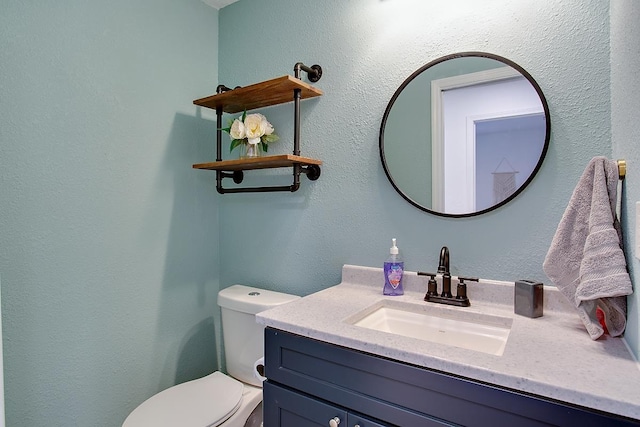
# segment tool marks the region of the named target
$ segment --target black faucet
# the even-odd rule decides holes
[[[467,285],[463,281],[478,281],[478,278],[472,277],[458,277],[459,283],[457,286],[457,293],[455,297],[451,293],[450,257],[448,246],[443,246],[440,252],[439,263],[437,273],[416,272],[420,275],[430,276],[427,293],[424,298],[425,301],[464,307],[470,306],[470,302],[467,296]],[[437,291],[437,283],[434,276],[441,273],[443,287],[441,295]]]
[[[449,261],[449,250],[447,246],[443,246],[441,250],[439,260],[439,264],[437,272],[442,275],[443,290],[441,296],[445,298],[452,298],[451,289],[451,277],[449,269],[450,262]]]

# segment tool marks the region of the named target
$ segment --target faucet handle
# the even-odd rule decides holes
[[[459,284],[457,286],[456,299],[461,300],[468,300],[467,293],[467,285],[461,280]]]
[[[430,276],[430,278],[428,282],[428,286],[427,293],[425,296],[425,300],[426,300],[431,296],[436,296],[438,295],[437,288],[437,283],[435,279],[436,273],[422,272],[418,271],[417,274],[423,276]]]
[[[458,276],[459,283],[457,287],[456,299],[464,301],[464,306],[469,306],[470,304],[467,294],[467,284],[463,281],[474,281],[478,282],[480,280],[476,277],[462,277]]]
[[[417,271],[417,275],[424,276],[431,276],[432,278],[436,276],[439,273],[433,273],[427,272]]]

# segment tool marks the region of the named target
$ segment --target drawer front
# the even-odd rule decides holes
[[[335,406],[330,405],[311,398],[302,394],[291,391],[273,384],[267,381],[263,383],[263,422],[265,427],[324,427],[329,426],[330,420],[337,418],[343,422],[347,420],[347,412]],[[344,427],[343,423],[339,427]]]
[[[347,413],[347,426],[350,427],[389,427],[361,416],[352,414],[353,413]]]
[[[264,385],[263,396],[264,427],[302,427],[331,426],[330,421],[334,419],[339,427],[391,427],[358,414],[350,413],[343,409],[298,392],[267,381]]]
[[[398,362],[274,329],[268,327],[265,331],[265,362],[266,376],[271,380],[350,409],[390,423],[403,426],[422,425],[427,415],[435,423],[444,422],[467,426],[484,426],[511,425],[521,427],[554,426],[639,426],[640,422],[600,413],[489,385],[435,371]]]

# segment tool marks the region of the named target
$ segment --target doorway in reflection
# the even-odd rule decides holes
[[[450,87],[435,95],[441,97],[442,115],[442,149],[434,151],[434,173],[440,173],[439,179],[433,178],[434,207],[449,213],[460,214],[487,209],[507,199],[520,188],[536,167],[543,148],[539,142],[545,138],[546,126],[544,112],[537,93],[525,78],[520,75],[514,76],[509,69],[507,74],[502,73],[491,80],[486,77],[486,73],[475,73],[465,76],[460,87]],[[480,83],[473,83],[477,77]],[[433,138],[437,145],[437,135]],[[441,162],[438,168],[435,162]]]
[[[543,113],[530,115],[518,116],[475,122],[475,143],[476,165],[475,172],[476,210],[484,210],[505,200],[515,192],[533,172],[537,164],[537,159],[540,154],[539,139],[544,138],[545,126]]]

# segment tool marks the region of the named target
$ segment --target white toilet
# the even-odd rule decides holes
[[[124,422],[123,427],[227,427],[260,426],[261,420],[262,383],[255,366],[263,356],[264,336],[264,328],[255,322],[255,314],[266,309],[290,302],[301,297],[239,285],[234,285],[220,291],[218,295],[218,304],[221,308],[223,337],[227,370],[229,376],[217,371],[205,377],[174,386],[151,397],[135,409]]]

